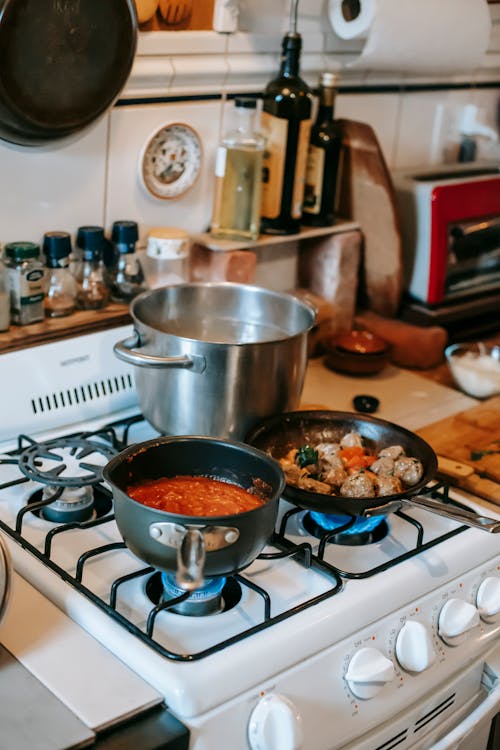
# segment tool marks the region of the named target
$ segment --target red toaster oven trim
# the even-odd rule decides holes
[[[431,246],[427,298],[429,304],[437,304],[443,301],[447,266],[448,244],[448,225],[452,222],[460,222],[484,218],[493,215],[498,215],[500,211],[500,177],[451,185],[443,185],[435,187],[431,194]]]

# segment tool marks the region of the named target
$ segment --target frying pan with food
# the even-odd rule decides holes
[[[369,451],[375,453],[386,447],[401,444],[407,456],[419,459],[423,466],[423,474],[419,482],[397,494],[377,497],[345,497],[337,495],[327,495],[305,490],[287,483],[284,496],[300,507],[322,513],[340,513],[357,516],[384,515],[406,507],[422,508],[460,523],[495,533],[500,532],[500,521],[478,515],[471,511],[467,511],[418,494],[437,475],[437,457],[430,445],[414,433],[390,422],[373,417],[348,412],[315,410],[291,412],[274,415],[255,426],[246,437],[246,442],[278,460],[282,458],[291,450],[307,444],[313,445],[324,442],[337,442],[348,433],[357,432],[363,437],[364,444]]]

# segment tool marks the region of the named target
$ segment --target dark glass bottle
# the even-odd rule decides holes
[[[340,126],[334,118],[334,107],[338,81],[338,76],[333,73],[325,72],[320,76],[318,113],[311,132],[307,163],[302,223],[313,226],[324,226],[333,225],[335,218],[335,207],[339,162],[342,140]]]
[[[311,93],[307,83],[300,78],[299,73],[300,54],[302,42],[300,34],[293,31],[284,36],[282,47],[281,69],[278,76],[269,82],[263,95],[262,128],[267,141],[264,154],[261,215],[261,231],[270,234],[291,234],[299,231],[302,212],[307,154],[311,125]]]

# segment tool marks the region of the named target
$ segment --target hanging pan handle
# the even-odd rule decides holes
[[[450,506],[444,503],[437,501],[422,495],[409,498],[401,498],[394,502],[390,502],[385,505],[376,507],[365,511],[364,515],[368,517],[376,515],[386,515],[405,506],[412,508],[423,508],[431,512],[467,526],[477,528],[492,533],[500,533],[500,520],[493,519],[455,506]]]
[[[135,330],[133,336],[119,342],[114,345],[113,350],[116,356],[129,364],[141,367],[156,368],[185,368],[197,373],[202,373],[206,367],[206,362],[205,358],[199,355],[182,355],[170,357],[166,357],[148,354],[136,351],[141,345],[139,333]]]

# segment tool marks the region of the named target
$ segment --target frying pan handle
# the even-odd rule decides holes
[[[113,348],[115,355],[121,360],[133,365],[141,367],[157,368],[188,368],[195,372],[200,373],[204,371],[206,367],[206,363],[205,358],[199,355],[183,355],[172,357],[165,357],[152,355],[134,351],[134,349],[140,348],[140,336],[136,330],[133,336],[116,343]]]
[[[423,507],[429,511],[445,517],[451,520],[492,533],[496,533],[500,532],[500,520],[494,519],[477,514],[472,511],[462,509],[455,506],[451,506],[424,496],[413,496],[415,497],[401,499],[402,504],[411,507]]]
[[[205,544],[203,534],[201,530],[194,528],[187,528],[181,543],[177,549],[177,562],[176,581],[178,586],[184,590],[188,591],[192,591],[201,587],[204,582],[203,571],[206,555]]]

